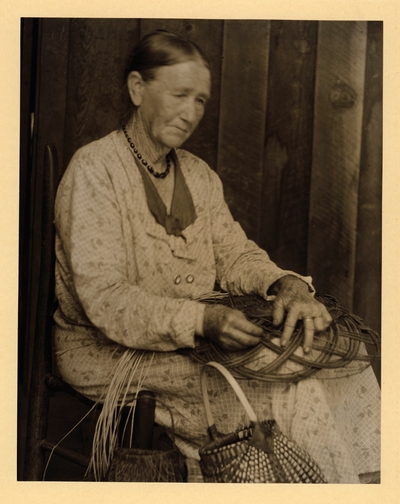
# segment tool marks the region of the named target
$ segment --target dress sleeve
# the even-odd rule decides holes
[[[74,157],[60,185],[56,199],[55,218],[58,241],[62,250],[57,260],[65,263],[57,266],[64,272],[65,288],[83,310],[85,315],[90,322],[111,340],[128,347],[161,351],[169,351],[182,347],[193,347],[196,322],[201,305],[195,301],[157,296],[149,293],[140,288],[132,277],[128,275],[128,264],[120,209],[112,181],[105,166],[100,161],[94,162],[90,156],[81,154]],[[60,302],[61,310],[63,298]]]
[[[239,223],[235,222],[224,199],[222,184],[216,173],[210,170],[211,186],[210,197],[212,216],[212,232],[217,273],[217,279],[222,288],[236,294],[256,293],[265,297],[270,286],[281,277],[288,275],[293,275],[305,281],[309,286],[310,292],[315,292],[312,283],[311,277],[305,277],[288,270],[282,270],[271,260],[266,252],[258,247],[255,243],[247,238]]]

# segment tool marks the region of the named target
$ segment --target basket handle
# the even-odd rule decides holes
[[[246,412],[251,422],[258,423],[257,417],[246,396],[236,380],[226,368],[217,362],[211,361],[206,363],[201,370],[201,387],[207,420],[209,428],[214,425],[214,419],[211,410],[207,387],[206,366],[214,367],[216,369],[224,376],[233,389]]]

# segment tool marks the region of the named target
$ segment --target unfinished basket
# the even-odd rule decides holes
[[[199,345],[194,348],[180,350],[197,362],[204,364],[210,361],[221,362],[236,378],[249,379],[271,382],[296,382],[309,377],[321,370],[333,370],[331,377],[347,376],[360,372],[380,358],[380,337],[358,317],[351,313],[331,296],[323,295],[316,295],[316,299],[325,305],[333,320],[330,326],[326,331],[314,335],[313,350],[308,356],[296,350],[302,345],[304,337],[302,321],[299,321],[287,346],[282,348],[276,341],[282,334],[283,326],[274,327],[272,323],[272,303],[257,295],[232,296],[227,293],[216,292],[197,298],[200,302],[208,304],[222,304],[242,311],[249,320],[262,328],[264,332],[259,344],[242,352],[227,352],[207,338],[199,340]],[[269,349],[277,355],[268,365],[256,370],[250,364],[259,353],[262,346]],[[293,370],[285,369],[281,366],[288,362],[294,363]]]

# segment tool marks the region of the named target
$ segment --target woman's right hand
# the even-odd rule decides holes
[[[264,330],[246,319],[244,315],[241,311],[232,309],[221,305],[206,305],[204,313],[203,326],[203,335],[211,340],[225,350],[230,351],[237,351],[246,349],[247,347],[254,346],[259,342]]]

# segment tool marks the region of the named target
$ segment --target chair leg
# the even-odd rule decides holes
[[[135,410],[133,426],[132,441],[130,438],[131,430],[129,422],[133,419],[130,417],[131,407],[124,407],[121,412],[120,428],[119,432],[120,436],[120,446],[127,447],[131,447],[139,449],[145,449],[150,450],[152,447],[154,424],[155,412],[155,395],[151,392],[142,390],[138,394],[137,404]]]
[[[42,480],[43,476],[45,460],[45,451],[42,446],[42,441],[45,439],[47,431],[47,422],[49,407],[49,393],[43,379],[41,381],[34,372],[32,378],[28,409],[28,417],[25,458],[24,465],[24,480],[29,481],[38,481]]]
[[[33,373],[31,384],[28,409],[28,419],[26,448],[24,470],[24,480],[29,481],[38,481],[42,480],[44,471],[46,449],[53,446],[46,441],[50,394],[44,379],[38,379],[43,373]],[[129,417],[130,408],[126,407],[121,413],[120,434],[120,446],[130,446],[140,449],[151,449],[152,445],[155,413],[155,398],[153,393],[148,391],[140,391],[138,395],[137,406],[135,411],[133,435],[132,436],[132,443],[130,443],[130,430],[129,425],[124,429],[127,421],[132,421]],[[81,462],[74,459],[77,464]],[[59,454],[63,457],[63,452]]]
[[[137,407],[135,413],[133,439],[133,447],[141,449],[151,449],[152,445],[155,414],[155,397],[153,393],[148,391],[140,391],[138,395]]]

